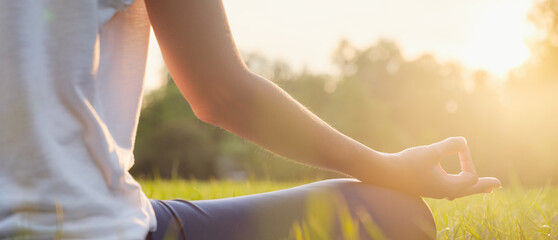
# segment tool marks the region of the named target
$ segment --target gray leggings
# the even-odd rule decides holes
[[[292,188],[265,193],[224,199],[192,201],[176,200],[151,200],[157,219],[157,230],[148,234],[147,239],[153,240],[174,239],[247,240],[292,239],[298,235],[313,239],[344,239],[358,235],[360,239],[434,239],[436,235],[435,225],[431,211],[424,201],[419,197],[406,195],[398,192],[364,184],[352,179],[331,179]]]

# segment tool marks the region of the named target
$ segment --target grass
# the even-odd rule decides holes
[[[549,186],[528,189],[517,186],[511,186],[497,191],[492,194],[475,195],[450,201],[446,200],[427,199],[436,221],[438,239],[558,239],[558,188]],[[232,197],[270,191],[296,186],[302,184],[301,182],[282,182],[260,181],[237,182],[223,181],[193,181],[174,180],[170,181],[157,180],[153,181],[140,181],[145,193],[151,198],[164,199],[170,199],[179,198],[189,200],[211,199],[227,197]],[[297,239],[305,239],[304,232],[295,226],[294,231]]]

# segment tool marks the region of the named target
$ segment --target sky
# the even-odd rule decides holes
[[[525,40],[534,34],[534,28],[527,20],[527,15],[533,4],[533,0],[342,0],[223,0],[235,42],[241,52],[257,52],[271,59],[279,59],[287,62],[295,69],[305,68],[314,72],[332,72],[331,54],[341,39],[346,39],[356,46],[362,48],[369,46],[383,37],[396,41],[402,50],[405,58],[411,59],[430,52],[441,61],[458,61],[473,69],[484,69],[494,74],[502,76],[510,69],[522,63],[529,55]],[[148,90],[157,87],[160,80],[164,75],[161,69],[164,65],[153,33],[150,45],[146,78],[146,86]]]

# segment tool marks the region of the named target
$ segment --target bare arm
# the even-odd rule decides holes
[[[408,169],[412,164],[406,165],[400,164],[412,157],[407,154],[385,154],[375,151],[340,133],[325,123],[273,83],[250,72],[240,59],[229,29],[224,9],[220,0],[146,0],[149,16],[167,65],[177,85],[190,104],[197,117],[206,122],[216,125],[258,144],[276,153],[301,162],[342,172],[369,183],[414,192],[425,195],[439,196],[419,188],[416,184],[411,184],[415,173]],[[455,177],[455,187],[448,184],[444,185],[444,195],[449,195],[448,186],[460,192],[476,183],[477,179],[474,167],[469,167],[465,174]],[[465,148],[450,148],[453,153],[465,151]],[[431,159],[438,156],[424,154],[423,158]],[[424,183],[422,187],[433,189],[438,188]],[[446,180],[438,178],[445,173],[438,173],[433,180]],[[431,148],[423,150],[429,153],[433,152]],[[463,161],[467,164],[472,166],[472,161]],[[456,141],[450,141],[444,145],[452,144]]]

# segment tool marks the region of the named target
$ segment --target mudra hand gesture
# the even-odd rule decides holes
[[[452,137],[439,142],[425,146],[413,147],[397,153],[389,154],[384,154],[387,159],[389,176],[397,176],[389,181],[384,181],[388,187],[401,190],[407,192],[418,194],[425,197],[452,199],[478,193],[486,193],[490,192],[495,188],[501,188],[501,183],[497,178],[489,177],[483,177],[479,178],[476,172],[466,140],[462,137]],[[461,172],[457,174],[448,174],[442,167],[440,163],[444,158],[453,154],[458,154],[461,168]]]

